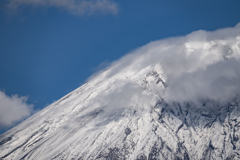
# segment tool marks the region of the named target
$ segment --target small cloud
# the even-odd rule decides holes
[[[97,13],[106,14],[117,14],[118,12],[118,4],[111,0],[7,0],[7,8],[12,12],[18,12],[19,9],[25,7],[36,7],[55,8],[62,9],[67,11],[71,13],[71,14],[83,16],[81,15],[92,15]]]
[[[33,105],[31,104],[27,104],[26,102],[28,98],[27,96],[20,96],[16,94],[17,95],[11,95],[11,97],[5,94],[4,92],[0,91],[0,129],[2,128],[9,127],[20,121],[29,116],[30,116],[33,110]]]

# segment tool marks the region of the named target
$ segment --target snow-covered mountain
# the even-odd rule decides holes
[[[197,31],[183,37],[173,38],[152,42],[138,49],[115,62],[107,68],[93,76],[83,85],[29,118],[17,126],[0,136],[0,159],[11,159],[15,160],[26,159],[49,160],[47,159],[112,160],[119,159],[140,160],[174,159],[178,160],[199,159],[240,159],[240,108],[239,104],[240,82],[240,28],[238,24],[233,28],[222,29],[213,32]]]

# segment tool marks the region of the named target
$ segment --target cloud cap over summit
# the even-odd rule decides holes
[[[105,78],[116,77],[124,73],[130,73],[129,77],[133,76],[147,67],[151,67],[153,68],[160,65],[162,72],[162,76],[165,77],[165,81],[168,86],[163,91],[159,92],[164,99],[168,101],[175,101],[184,102],[191,101],[195,102],[208,99],[218,102],[225,103],[240,94],[240,71],[239,73],[240,65],[240,28],[239,23],[235,27],[231,28],[220,29],[212,32],[202,30],[196,31],[182,37],[175,37],[151,42],[144,46],[137,49],[131,53],[116,61],[100,73],[105,72],[104,74]]]

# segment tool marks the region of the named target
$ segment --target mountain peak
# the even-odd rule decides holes
[[[182,37],[152,42],[125,56],[97,74],[83,85],[29,118],[17,126],[0,136],[0,159],[96,159],[100,160],[121,159],[135,159],[139,160],[152,159],[235,159],[239,158],[239,149],[240,110],[239,106],[240,76],[239,68],[240,42],[239,37],[240,29],[236,27],[212,32],[198,31]],[[225,32],[229,33],[227,37],[223,37]]]

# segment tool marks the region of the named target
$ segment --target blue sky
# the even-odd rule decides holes
[[[44,0],[45,3],[34,3],[30,0],[2,0],[0,6],[0,89],[9,100],[12,99],[11,95],[17,95],[15,99],[23,97],[21,102],[34,105],[33,110],[39,110],[73,90],[79,87],[90,76],[104,65],[121,57],[134,49],[152,41],[169,37],[185,35],[192,32],[200,29],[210,31],[222,28],[235,26],[240,20],[240,0],[204,0],[200,1],[186,0],[156,0],[146,1],[140,0],[136,1],[104,0],[100,0],[86,1],[90,7],[85,7],[76,0],[70,1],[65,4],[58,4],[53,0]],[[0,134],[16,124],[17,120],[13,119],[13,123],[0,124]],[[0,109],[5,107],[4,103],[0,103]],[[92,5],[97,3],[105,3],[102,5]],[[28,96],[28,101],[26,98],[21,96]]]

